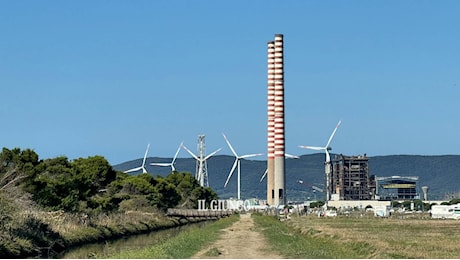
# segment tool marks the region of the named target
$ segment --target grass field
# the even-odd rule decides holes
[[[112,258],[133,258],[140,259],[138,258],[151,259],[155,258],[170,259],[182,259],[191,257],[203,247],[207,244],[217,240],[220,234],[220,230],[226,228],[239,219],[239,215],[235,214],[229,217],[221,219],[215,222],[200,228],[199,227],[195,227],[174,237],[164,242],[157,245],[139,250],[129,250],[109,257]]]
[[[352,217],[341,216],[332,218],[319,218],[315,216],[305,216],[301,217],[294,217],[284,223],[292,232],[311,242],[327,242],[322,246],[326,251],[335,252],[331,255],[327,254],[327,257],[334,258],[407,258],[456,259],[460,258],[460,221],[454,220],[414,219],[400,217],[390,218],[377,218],[372,216]],[[344,255],[340,255],[343,248],[347,251]]]

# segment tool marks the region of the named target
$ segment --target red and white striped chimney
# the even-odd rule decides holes
[[[274,41],[268,42],[268,125],[267,123],[268,131],[267,145],[268,149],[267,170],[267,203],[270,205],[277,205],[286,204],[285,191],[285,140],[284,131],[285,127],[284,122],[284,71],[283,48],[283,34],[276,34]]]
[[[275,90],[275,151],[274,174],[274,188],[275,192],[274,205],[286,204],[285,191],[285,124],[284,117],[285,119],[284,106],[284,59],[283,38],[283,34],[276,34],[274,43],[275,45],[275,66],[274,70]]]
[[[273,205],[275,195],[274,188],[274,169],[275,147],[275,78],[274,80],[275,74],[274,75],[275,65],[275,45],[273,40],[268,43],[268,107],[267,111],[268,119],[268,123],[267,146],[268,150],[267,155],[267,202],[269,205]]]

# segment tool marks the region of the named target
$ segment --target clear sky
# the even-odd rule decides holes
[[[333,153],[378,155],[405,154],[433,155],[460,154],[460,1],[261,1],[141,1],[0,1],[0,147],[34,149],[42,159],[64,155],[71,159],[102,154],[112,165],[142,157],[148,142],[152,144],[148,156],[172,157],[181,140],[192,150],[196,150],[197,136],[205,133],[208,153],[222,146],[221,154],[231,154],[221,134],[225,133],[239,154],[265,153],[260,159],[266,159],[267,117],[267,42],[279,33],[284,34],[285,76],[286,152],[298,155],[312,153],[297,146],[302,145],[323,146],[340,118],[342,123],[332,143]],[[178,157],[190,157],[183,150]]]

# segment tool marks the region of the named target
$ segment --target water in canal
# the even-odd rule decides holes
[[[180,232],[185,231],[193,226],[203,226],[211,222],[207,221],[206,222],[196,223],[169,229],[154,231],[146,234],[134,235],[124,238],[97,243],[84,245],[70,249],[53,258],[68,258],[75,259],[96,258],[106,258],[110,256],[126,250],[136,250],[151,246],[162,241],[164,241],[176,235]]]

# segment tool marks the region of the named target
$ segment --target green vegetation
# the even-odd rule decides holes
[[[164,242],[149,248],[146,248],[142,250],[133,250],[122,252],[118,254],[110,257],[112,258],[142,258],[146,259],[157,258],[168,258],[179,259],[190,258],[195,254],[205,245],[219,238],[220,233],[219,231],[231,225],[239,219],[239,215],[235,214],[230,217],[221,219],[202,228],[195,227],[185,232],[181,232],[176,236]],[[210,252],[210,254],[217,253],[215,252]]]
[[[42,248],[49,248],[59,250],[71,245],[122,235],[131,234],[178,224],[166,219],[164,215],[165,209],[175,207],[196,208],[198,199],[212,200],[217,199],[217,195],[211,188],[202,188],[191,174],[175,172],[165,177],[147,174],[131,175],[114,170],[104,157],[98,156],[69,160],[63,156],[43,160],[32,150],[11,149],[3,148],[0,154],[0,255],[8,257],[18,257],[31,255]]]
[[[315,230],[305,233],[301,233],[299,230],[280,222],[276,217],[257,214],[253,214],[252,216],[256,224],[262,231],[265,236],[273,247],[274,251],[279,252],[284,258],[302,258],[306,259],[321,258],[368,258],[362,254],[363,249],[361,247],[351,248],[345,245],[339,240],[332,236],[315,237]]]

